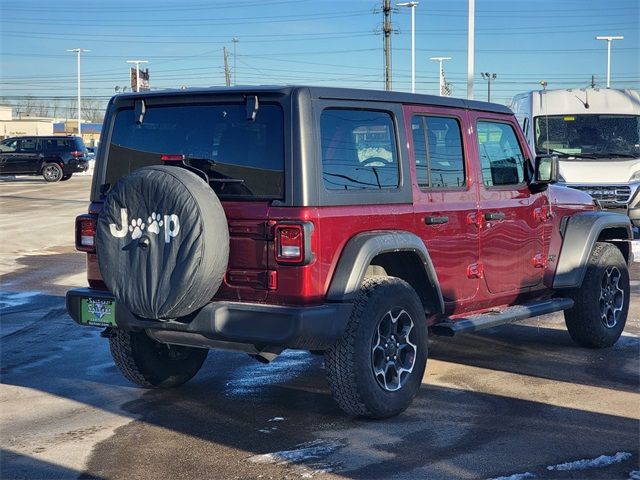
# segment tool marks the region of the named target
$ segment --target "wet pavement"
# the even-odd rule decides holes
[[[560,315],[551,315],[454,339],[435,339],[430,342],[430,355],[423,387],[409,411],[396,418],[377,422],[346,417],[332,400],[324,376],[322,357],[303,352],[286,352],[274,362],[265,366],[243,354],[212,351],[199,374],[182,388],[166,391],[137,389],[118,373],[98,329],[77,327],[65,313],[63,295],[69,287],[84,285],[84,255],[73,251],[73,218],[87,209],[88,177],[75,177],[64,183],[51,185],[31,179],[0,183],[0,230],[2,237],[0,315],[1,378],[0,391],[0,478],[196,478],[439,479],[462,478],[485,479],[519,474],[521,478],[628,478],[639,469],[640,385],[640,262],[633,265],[632,305],[625,334],[612,349],[586,350],[572,344]],[[584,459],[592,462],[566,463]]]

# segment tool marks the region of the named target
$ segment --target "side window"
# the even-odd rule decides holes
[[[29,138],[27,139],[23,139],[19,142],[19,146],[18,151],[24,153],[28,153],[35,152],[37,149],[37,139]]]
[[[320,120],[322,158],[324,186],[329,190],[362,190],[398,188],[399,184],[399,172],[393,120],[389,113],[376,111],[340,109],[327,109],[322,112]]]
[[[0,143],[0,152],[3,153],[11,153],[16,151],[17,149],[17,145],[18,141],[16,140],[6,140]]]
[[[444,188],[456,188],[465,185],[465,167],[460,124],[455,118],[427,116],[415,116],[412,120],[412,130],[417,179],[419,187]]]
[[[486,121],[478,121],[477,126],[477,137],[481,163],[483,182],[485,186],[517,185],[524,182],[524,156],[518,143],[516,134],[511,124]]]
[[[45,142],[45,151],[50,152],[56,152],[65,150],[64,145],[65,147],[65,140],[63,139],[47,139]]]

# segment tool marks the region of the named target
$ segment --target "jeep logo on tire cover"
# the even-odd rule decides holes
[[[129,222],[128,211],[124,208],[120,208],[121,226],[110,222],[109,227],[111,235],[117,238],[125,238],[129,232],[133,240],[140,238],[146,227],[147,232],[158,235],[162,231],[164,231],[164,239],[165,243],[170,243],[172,238],[177,236],[180,230],[180,224],[178,216],[174,214],[168,214],[162,215],[153,211],[145,223],[142,218],[133,218]]]

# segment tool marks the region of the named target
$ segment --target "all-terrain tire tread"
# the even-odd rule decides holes
[[[611,346],[611,342],[607,337],[602,335],[603,330],[599,326],[601,321],[598,311],[585,307],[593,302],[593,296],[599,293],[590,288],[595,282],[599,283],[600,269],[598,265],[601,257],[608,254],[616,256],[620,267],[626,268],[626,261],[616,246],[606,242],[597,242],[591,254],[584,279],[581,287],[572,290],[569,295],[575,302],[574,307],[564,312],[565,321],[569,334],[574,342],[584,347],[591,348],[601,348]]]
[[[350,415],[373,417],[372,412],[368,409],[357,391],[354,365],[356,333],[366,306],[371,296],[379,286],[390,281],[390,277],[374,276],[365,279],[355,300],[353,309],[344,334],[332,347],[325,352],[325,367],[327,371],[327,379],[335,400],[343,411]]]
[[[135,362],[132,347],[130,334],[120,329],[113,329],[109,338],[109,343],[112,356],[117,367],[125,377],[133,383],[145,388],[156,388],[158,387],[147,380]]]

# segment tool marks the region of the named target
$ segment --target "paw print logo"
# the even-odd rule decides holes
[[[163,225],[163,221],[161,216],[159,213],[153,212],[151,216],[149,216],[147,222],[148,226],[147,230],[152,233],[157,234],[160,232],[160,229]]]
[[[128,228],[131,233],[132,231],[132,239],[137,239],[141,237],[142,235],[142,230],[144,230],[145,226],[144,222],[143,224],[141,217],[137,219],[132,219],[130,224]]]

